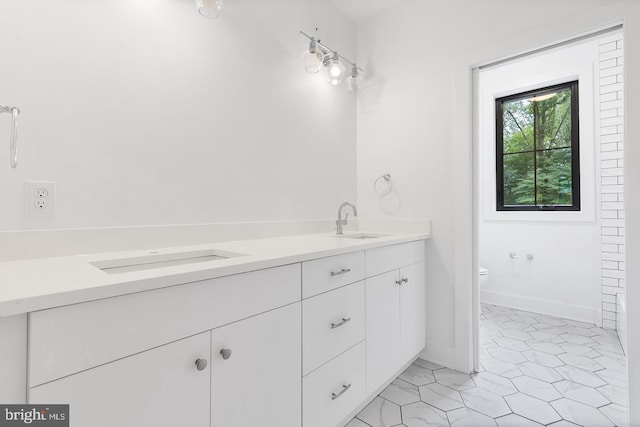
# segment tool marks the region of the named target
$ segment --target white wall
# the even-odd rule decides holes
[[[432,218],[432,239],[428,256],[429,304],[428,337],[432,353],[452,356],[445,363],[465,371],[471,368],[470,351],[471,283],[474,277],[472,252],[473,242],[471,143],[471,68],[505,58],[624,21],[626,76],[640,74],[640,3],[630,0],[509,1],[501,0],[442,2],[434,3],[417,0],[407,0],[394,9],[358,26],[358,57],[371,74],[369,88],[360,96],[358,120],[358,199],[363,214],[376,217],[385,216],[370,188],[376,176],[387,171],[395,175],[403,205],[394,216]],[[627,224],[627,258],[640,258],[640,225],[640,193],[640,147],[628,143],[626,154],[627,169],[626,182]],[[630,402],[640,402],[640,338],[635,338],[630,326],[629,341]],[[629,325],[640,324],[640,273],[627,263]],[[630,77],[625,81],[626,113],[629,117],[640,116],[640,80]],[[640,122],[626,124],[626,140],[640,139]],[[630,409],[632,423],[640,424],[640,409],[632,403]]]
[[[317,32],[329,46],[339,49],[346,57],[355,57],[355,24],[327,0],[228,1],[217,21],[198,16],[193,0],[127,0],[91,1],[4,0],[0,4],[0,27],[5,35],[0,50],[0,103],[21,108],[19,141],[20,165],[15,171],[8,167],[9,115],[0,115],[0,230],[8,230],[208,223],[230,221],[332,219],[341,200],[355,200],[355,97],[342,88],[330,87],[321,75],[305,74],[299,56],[309,43],[297,31]],[[57,215],[54,219],[28,218],[23,215],[23,184],[25,180],[57,181]]]
[[[596,194],[601,186],[596,183],[595,105],[600,95],[596,92],[594,70],[599,63],[598,40],[583,42],[480,70],[477,88],[477,110],[479,115],[478,172],[480,179],[478,238],[479,264],[489,270],[489,282],[481,292],[481,300],[485,302],[594,323],[601,324],[600,268],[600,221],[596,213]],[[579,80],[580,144],[580,190],[581,210],[560,212],[524,212],[496,211],[495,98],[573,80]],[[511,259],[509,253],[515,253],[519,256],[533,255],[533,260]]]

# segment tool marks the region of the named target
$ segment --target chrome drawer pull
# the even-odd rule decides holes
[[[337,323],[332,323],[331,325],[331,329],[335,329],[351,321],[351,320],[350,316],[349,318],[343,318],[342,321],[341,321]]]
[[[331,277],[333,277],[341,275],[347,273],[348,273],[352,270],[349,268],[343,268],[343,269],[337,272],[331,272]]]
[[[337,393],[332,393],[332,400],[335,400],[341,396],[351,387],[351,383],[347,384],[349,385],[345,385],[341,386],[343,387],[341,391]]]

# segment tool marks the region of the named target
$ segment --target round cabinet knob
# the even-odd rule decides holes
[[[402,280],[396,280],[395,284],[396,283],[398,285],[402,285]]]
[[[409,279],[408,278],[404,278],[400,280],[403,281],[401,282],[408,283]]]
[[[232,353],[231,349],[222,349],[220,352],[221,355],[224,360],[226,360],[230,358],[232,354]]]
[[[195,362],[195,363],[197,370],[201,371],[205,370],[208,364],[207,360],[205,359],[197,359]]]

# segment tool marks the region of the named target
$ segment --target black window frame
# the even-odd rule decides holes
[[[580,193],[579,126],[579,82],[577,80],[519,93],[495,99],[496,133],[496,211],[581,211]],[[503,106],[505,102],[549,94],[570,88],[571,94],[571,137],[572,197],[572,205],[504,205],[504,154]],[[537,201],[537,153],[553,149],[539,149],[535,140],[533,150],[521,152],[534,154],[534,201]]]

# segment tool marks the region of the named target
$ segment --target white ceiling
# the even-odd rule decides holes
[[[331,0],[333,4],[354,21],[358,23],[362,22],[370,17],[375,15],[401,2],[403,0]]]

